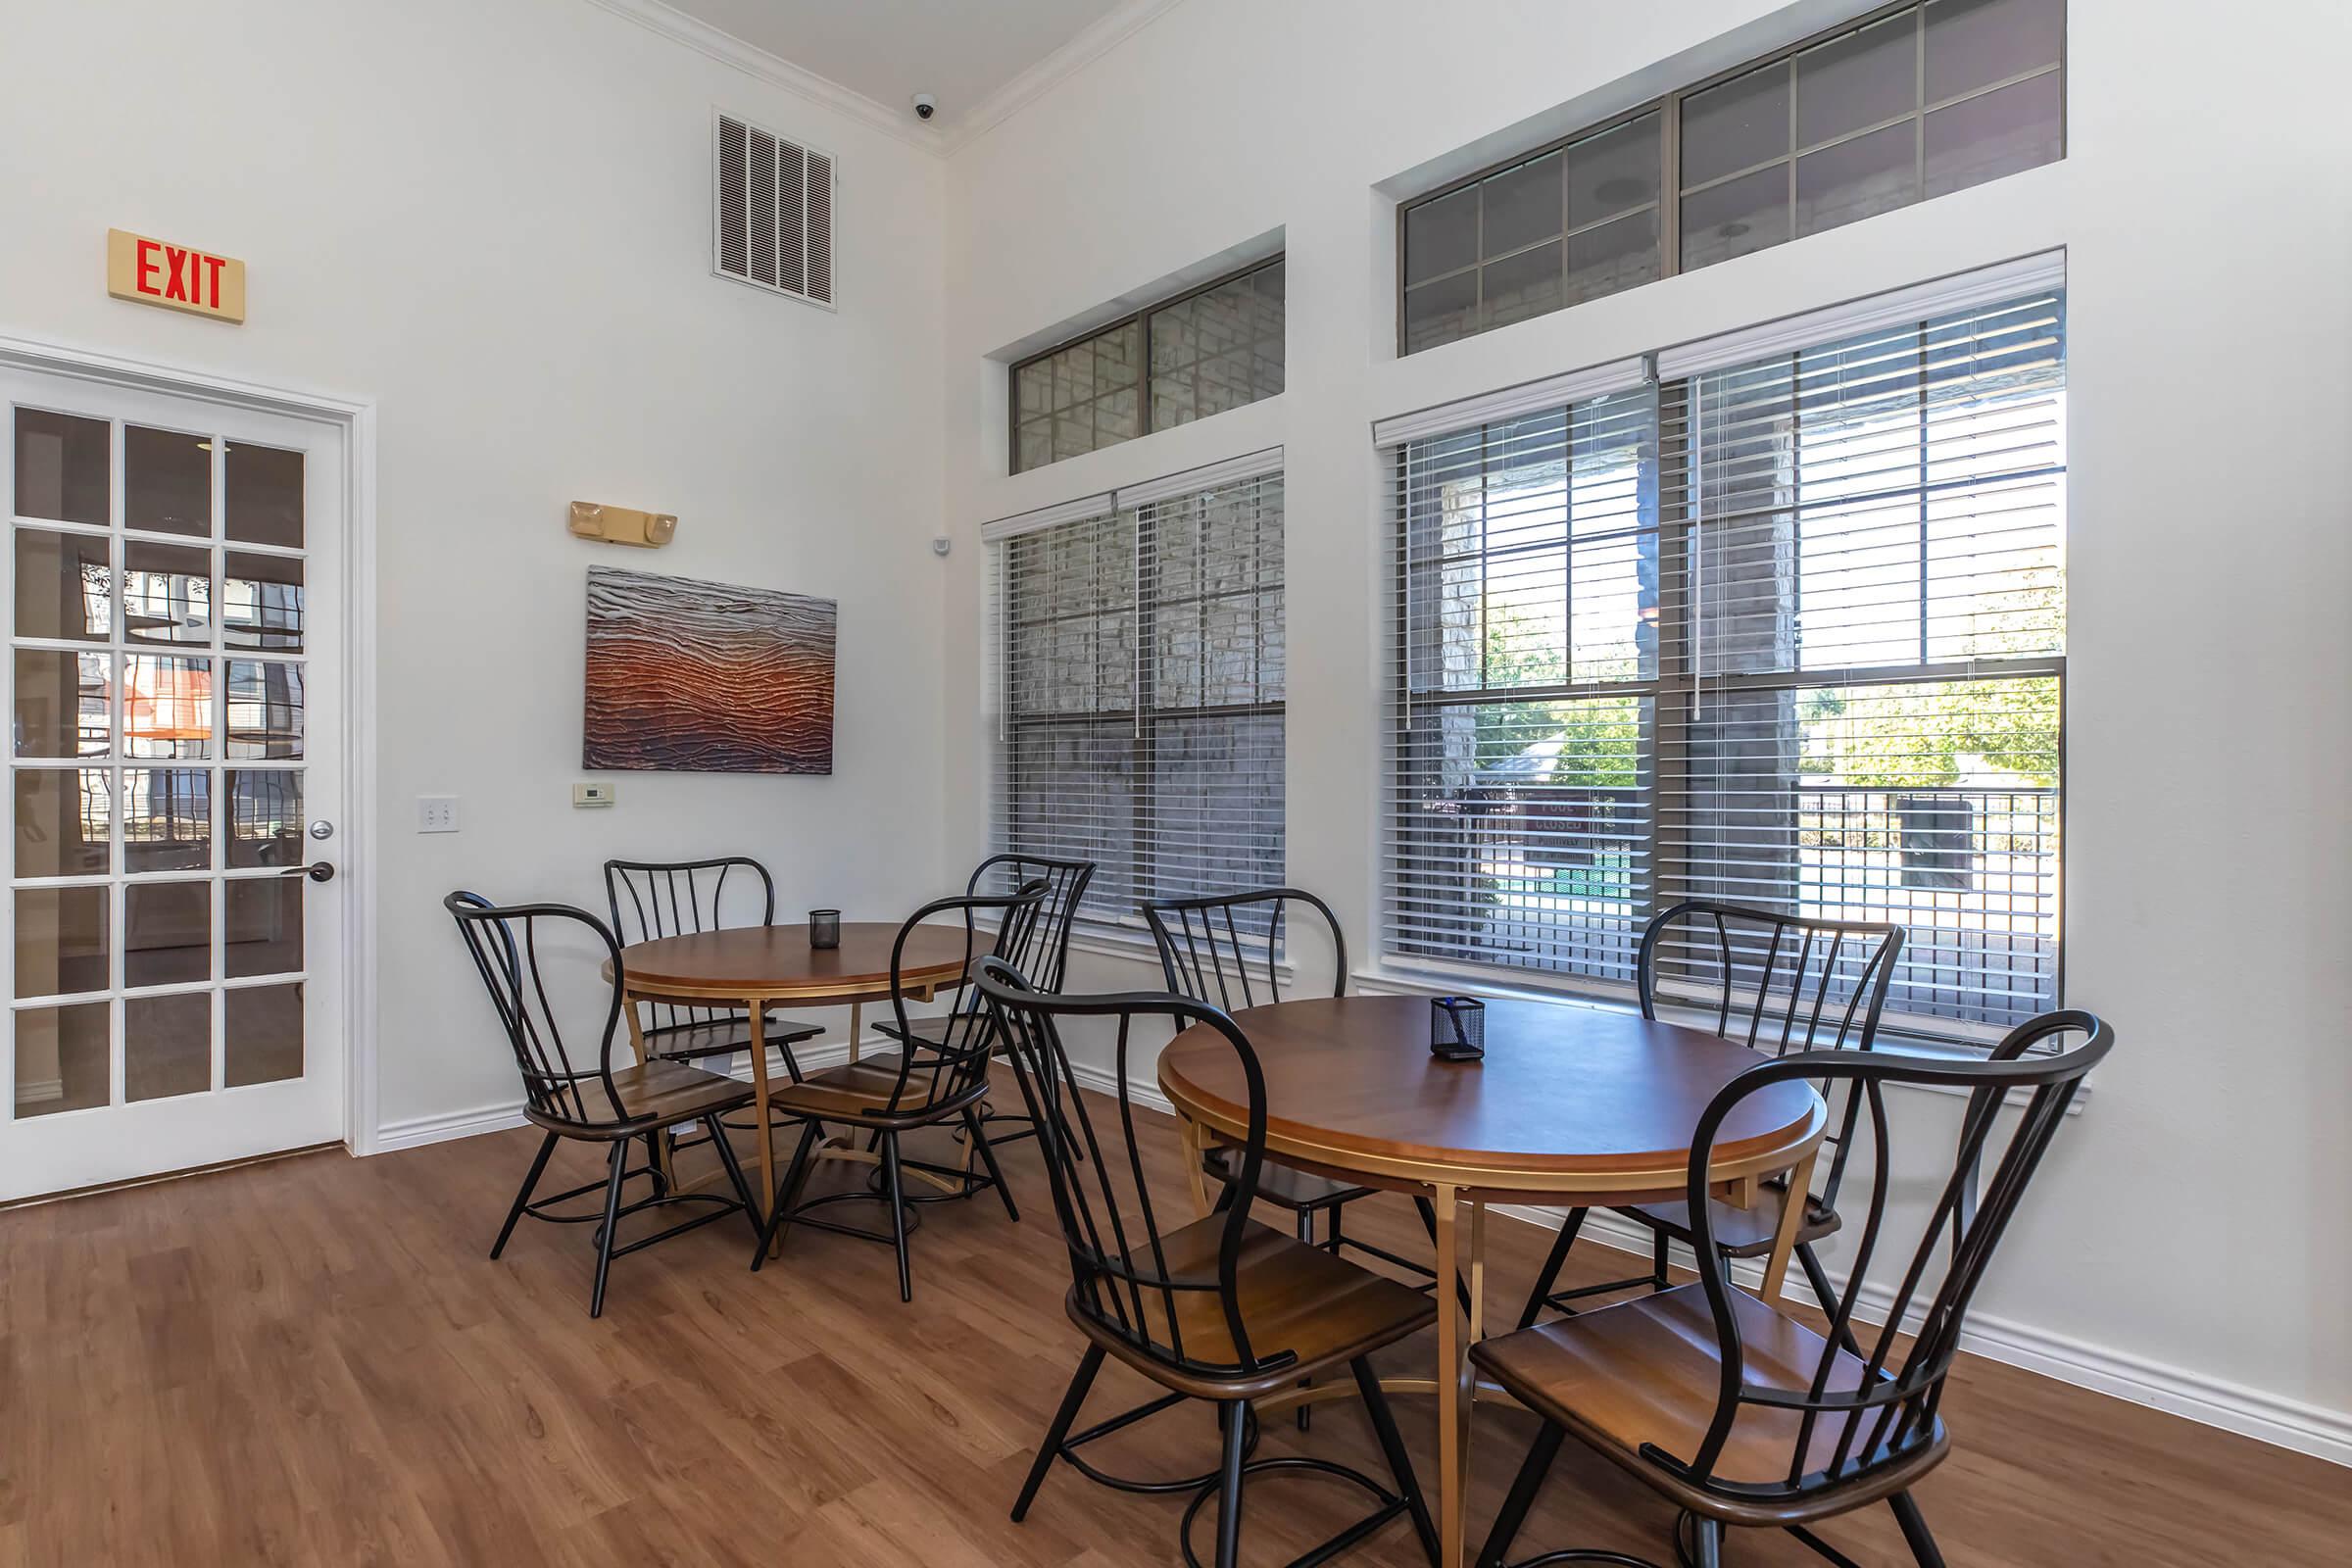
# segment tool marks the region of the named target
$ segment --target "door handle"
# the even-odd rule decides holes
[[[330,861],[319,860],[307,865],[284,868],[278,874],[282,877],[305,876],[316,882],[327,882],[335,876],[336,868]]]

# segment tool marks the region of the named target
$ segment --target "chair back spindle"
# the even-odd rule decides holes
[[[443,900],[474,960],[511,1046],[534,1121],[570,1128],[610,1126],[629,1119],[612,1076],[612,1053],[620,1018],[624,982],[619,942],[604,923],[585,910],[553,903],[498,906],[476,894],[459,890]],[[610,964],[610,995],[600,1029],[590,1041],[567,1042],[542,972],[543,947],[587,935],[592,956]]]
[[[1097,867],[1093,860],[1000,853],[981,861],[968,880],[966,894],[975,897],[991,891],[1013,891],[1040,879],[1046,884],[1045,898],[1021,951],[1000,955],[1039,990],[1057,994],[1063,986],[1072,932],[1082,900]]]
[[[1797,1052],[1747,1071],[1719,1094],[1699,1121],[1689,1170],[1689,1200],[1699,1270],[1718,1339],[1722,1369],[1716,1410],[1695,1453],[1644,1452],[1693,1482],[1752,1498],[1783,1500],[1852,1486],[1939,1438],[1938,1410],[1966,1314],[1994,1250],[2085,1076],[2113,1047],[2113,1031],[2091,1013],[2070,1010],[2041,1015],[2014,1029],[1985,1061],[1949,1062],[1886,1053]],[[1873,1151],[1872,1191],[1862,1224],[1848,1227],[1849,1271],[1814,1366],[1775,1367],[1769,1378],[1751,1378],[1728,1260],[1715,1246],[1708,1195],[1715,1138],[1740,1102],[1768,1086],[1795,1079],[1843,1083],[1869,1114]],[[1955,1154],[1922,1219],[1892,1236],[1890,1140],[1885,1090],[1903,1083],[1957,1089],[1969,1096]],[[1712,1474],[1743,1411],[1760,1407],[1795,1416],[1787,1471],[1777,1484],[1723,1483]],[[1868,1329],[1854,1316],[1877,1266],[1886,1298],[1884,1324],[1853,1350],[1840,1348],[1839,1338]],[[2010,1096],[2020,1097],[2008,1137],[1995,1138]],[[2080,1043],[2048,1051],[2061,1037],[2080,1037]]]
[[[1874,1044],[1903,943],[1903,928],[1894,924],[1807,917],[1731,904],[1693,900],[1675,905],[1652,918],[1643,931],[1638,962],[1638,992],[1642,1016],[1656,1020],[1661,1005],[1693,1015],[1713,1032],[1777,1057],[1824,1050],[1869,1051]],[[1826,1079],[1815,1085],[1833,1108],[1828,1159],[1817,1175],[1813,1202],[1821,1209],[1834,1210],[1860,1111],[1851,1084]]]
[[[1154,937],[1170,991],[1230,1012],[1283,1001],[1280,967],[1287,955],[1287,919],[1292,904],[1307,906],[1323,920],[1335,957],[1331,996],[1345,996],[1348,970],[1344,933],[1329,906],[1315,895],[1297,888],[1266,888],[1230,894],[1152,902],[1143,906]]]
[[[1071,1267],[1077,1310],[1145,1358],[1180,1374],[1204,1377],[1248,1376],[1296,1361],[1295,1350],[1253,1344],[1242,1319],[1238,1291],[1241,1251],[1263,1163],[1266,1115],[1265,1085],[1254,1051],[1238,1024],[1213,1005],[1173,994],[1053,996],[1034,990],[1007,964],[989,958],[980,964],[980,986],[998,1019],[1043,1149]],[[1201,1228],[1193,1226],[1183,1244],[1173,1240],[1190,1223],[1184,1208],[1172,1215],[1153,1198],[1142,1158],[1152,1130],[1138,1137],[1129,1069],[1137,1022],[1149,1019],[1181,1029],[1202,1023],[1223,1037],[1238,1064],[1247,1105],[1246,1132],[1234,1165],[1231,1199],[1213,1225],[1214,1250],[1201,1244]],[[1117,1087],[1117,1139],[1104,1139],[1075,1074],[1061,1032],[1065,1019],[1106,1020],[1112,1033],[1112,1073]]]

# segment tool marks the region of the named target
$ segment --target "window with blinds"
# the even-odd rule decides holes
[[[1285,789],[1283,477],[1276,470],[1122,492],[1028,526],[1016,519],[990,542],[999,715],[995,849],[1097,862],[1084,914],[1095,922],[1138,926],[1141,901],[1281,883],[1284,869]]]
[[[1677,901],[1711,899],[1816,916],[1895,921],[1908,933],[1888,1006],[1915,1031],[1968,1038],[2057,1003],[2064,647],[2065,368],[2063,292],[2052,288],[1716,364],[1703,345],[1660,357],[1666,376],[1396,446],[1396,721],[1386,842],[1387,953],[1402,960],[1467,961],[1630,984],[1643,923]]]

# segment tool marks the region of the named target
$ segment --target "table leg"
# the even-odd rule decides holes
[[[776,1191],[770,1111],[770,1096],[763,1023],[764,1003],[754,1001],[749,1009],[749,1048],[753,1076],[757,1148],[761,1183],[759,1196],[764,1216],[772,1211]],[[770,1256],[780,1253],[780,1234]]]
[[[853,1001],[850,1005],[849,1037],[848,1042],[848,1061],[855,1064],[859,1058],[861,1028],[861,1003]]]
[[[1817,1144],[1788,1175],[1788,1197],[1767,1263],[1762,1284],[1761,1298],[1767,1302],[1777,1303],[1781,1297],[1784,1282],[1807,1206],[1811,1176],[1820,1148]]]
[[[1187,1182],[1199,1215],[1205,1216],[1213,1211],[1203,1163],[1208,1147],[1207,1137],[1200,1125],[1192,1119],[1179,1115],[1180,1142],[1187,1174]]]
[[[1465,1561],[1465,1415],[1463,1394],[1468,1365],[1464,1324],[1449,1284],[1460,1276],[1456,1212],[1459,1195],[1454,1187],[1439,1183],[1434,1190],[1438,1331],[1437,1401],[1439,1424],[1439,1526],[1443,1568],[1462,1568]]]

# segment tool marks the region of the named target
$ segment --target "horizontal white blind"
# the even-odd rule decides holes
[[[1003,538],[991,544],[991,639],[997,660],[998,743],[993,838],[997,850],[1096,861],[1085,912],[1093,921],[1135,924],[1142,900],[1281,883],[1284,860],[1283,480],[1280,472],[1256,473],[1132,505],[1116,497],[1107,511]]]
[[[1931,1031],[1966,1036],[2056,1003],[2065,453],[2063,294],[2045,291],[1784,351],[1642,390],[1405,444],[1395,453],[1396,710],[1386,859],[1388,952],[1398,957],[1481,962],[1628,983],[1642,927],[1655,910],[1697,897],[1823,917],[1894,921],[1908,932],[1888,1009]]]

